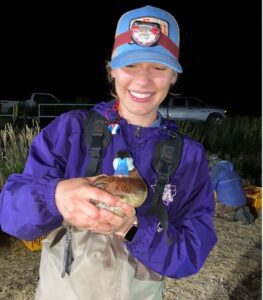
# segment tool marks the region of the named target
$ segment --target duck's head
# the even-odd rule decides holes
[[[117,152],[116,156],[113,161],[113,165],[114,171],[115,169],[114,175],[125,176],[129,176],[129,172],[133,170],[134,170],[133,158],[132,158],[130,153],[126,150],[121,150]]]

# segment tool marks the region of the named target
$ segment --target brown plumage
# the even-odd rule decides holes
[[[93,185],[115,196],[117,196],[124,202],[136,208],[142,205],[146,199],[147,195],[147,186],[137,171],[132,164],[132,171],[129,171],[129,176],[118,175],[114,175],[110,176],[104,175],[99,176],[93,183]],[[120,207],[113,206],[109,206],[109,205],[99,201],[91,200],[98,207],[107,209],[118,215],[123,217],[124,215]]]

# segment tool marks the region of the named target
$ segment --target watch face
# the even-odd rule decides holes
[[[136,226],[132,226],[128,232],[126,233],[125,238],[126,240],[131,242],[136,233],[138,229],[138,227]]]

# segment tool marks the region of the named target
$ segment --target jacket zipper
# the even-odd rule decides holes
[[[140,137],[141,132],[141,128],[139,125],[136,129],[135,133],[135,137]]]

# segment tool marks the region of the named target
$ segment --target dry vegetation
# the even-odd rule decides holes
[[[7,123],[4,128],[0,130],[0,167],[1,165],[0,174],[0,190],[8,176],[13,173],[21,173],[23,170],[25,162],[27,157],[28,151],[34,137],[38,134],[40,129],[37,123],[32,127],[25,126],[17,133],[10,123]]]

